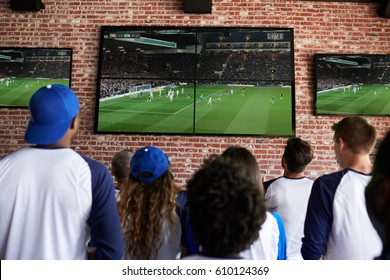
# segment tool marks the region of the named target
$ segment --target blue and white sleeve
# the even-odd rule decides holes
[[[321,258],[321,256],[325,255],[327,251],[327,244],[333,220],[333,201],[335,192],[340,181],[339,174],[336,173],[323,176],[314,181],[308,204],[304,227],[304,237],[302,238],[302,242],[301,254],[304,259],[317,260]]]
[[[91,239],[93,240],[96,251],[94,255],[94,259],[110,260],[115,259],[121,259],[123,255],[124,245],[115,196],[115,192],[112,177],[107,168],[101,163],[91,160],[86,160],[90,166],[92,175],[92,200],[93,198],[91,213],[88,222],[91,228]]]

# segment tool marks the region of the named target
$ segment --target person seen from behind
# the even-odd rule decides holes
[[[128,178],[129,180],[130,168],[130,162],[134,152],[128,149],[123,149],[115,154],[112,159],[111,164],[111,168],[112,174],[116,180],[116,184],[115,189],[117,197],[119,192],[127,183]]]
[[[192,176],[187,185],[189,220],[190,225],[196,240],[200,245],[200,253],[183,258],[192,260],[197,259],[209,260],[214,259],[234,259],[241,258],[240,253],[249,248],[252,243],[258,238],[260,229],[265,219],[266,213],[266,208],[261,190],[258,185],[249,178],[244,168],[230,159],[221,157],[215,157],[207,159],[201,168]]]
[[[374,167],[372,179],[365,190],[366,205],[368,210],[369,215],[377,231],[381,237],[383,243],[381,255],[376,256],[376,259],[385,260],[390,260],[390,133],[389,131],[380,145],[375,157]]]
[[[58,84],[43,86],[31,97],[29,105],[30,119],[25,134],[25,141],[33,145],[12,153],[0,160],[0,259],[19,259],[34,260],[87,259],[87,242],[92,238],[95,242],[96,249],[92,255],[93,259],[120,259],[123,253],[123,241],[116,204],[112,176],[104,165],[71,149],[72,140],[76,137],[79,126],[79,104],[76,94],[67,86]]]
[[[334,148],[337,161],[343,170],[321,176],[314,181],[308,204],[304,227],[304,236],[301,251],[303,259],[352,260],[372,259],[380,254],[382,242],[368,215],[364,195],[366,187],[371,179],[372,165],[370,158],[370,154],[376,142],[376,129],[365,118],[358,116],[344,118],[332,126],[334,133]]]
[[[284,224],[280,215],[275,211],[271,211],[271,209],[267,208],[265,221],[262,226],[259,232],[259,238],[253,242],[249,248],[239,254],[246,259],[273,260],[286,260],[286,238]],[[221,155],[221,157],[230,159],[236,163],[244,169],[248,177],[258,186],[264,198],[264,191],[259,168],[257,161],[253,154],[246,148],[238,146],[229,146]]]
[[[125,252],[124,259],[141,260],[149,260],[176,259],[180,257],[181,245],[181,229],[180,220],[176,212],[175,196],[176,192],[174,178],[170,170],[170,164],[167,156],[161,149],[151,146],[146,146],[136,151],[133,156],[130,163],[130,173],[127,185],[122,187],[119,193],[119,211],[123,235],[125,242]]]
[[[265,192],[265,197],[269,207],[276,210],[282,217],[285,227],[287,243],[287,259],[302,259],[300,251],[301,250],[304,224],[308,202],[311,191],[313,180],[305,176],[305,170],[308,165],[313,159],[313,151],[309,143],[297,137],[293,137],[288,139],[282,158],[282,166],[284,171],[283,176],[264,182]]]

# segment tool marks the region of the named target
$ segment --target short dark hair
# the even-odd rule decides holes
[[[298,137],[289,138],[285,147],[283,157],[287,166],[284,167],[291,172],[300,173],[304,171],[309,163],[313,160],[313,151],[309,143],[305,141]]]
[[[200,244],[204,253],[216,256],[223,256],[236,255],[248,248],[258,237],[261,226],[265,220],[266,208],[262,193],[258,185],[253,180],[248,177],[244,167],[239,165],[228,158],[218,157],[214,157],[205,161],[203,165],[191,178],[188,183],[187,188],[189,212],[189,220],[196,239]]]
[[[355,154],[369,154],[372,150],[375,144],[376,140],[377,133],[375,127],[368,122],[365,118],[358,116],[344,118],[340,121],[332,126],[332,130],[335,131],[334,135],[334,139],[337,144],[340,138],[343,139],[349,149]]]
[[[111,162],[112,170],[112,174],[118,182],[120,184],[124,184],[127,182],[130,172],[130,162],[132,157],[134,153],[133,151],[126,149],[120,151],[114,155]]]

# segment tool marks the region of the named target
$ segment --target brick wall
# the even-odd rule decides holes
[[[296,134],[310,142],[315,152],[315,159],[308,170],[308,175],[314,178],[320,175],[337,170],[333,149],[331,125],[342,118],[313,116],[313,53],[370,53],[390,54],[390,19],[379,18],[376,13],[379,4],[367,3],[270,0],[213,0],[212,14],[199,15],[183,13],[183,0],[79,0],[57,1],[42,0],[46,5],[45,9],[38,12],[15,12],[10,10],[10,0],[0,0],[0,46],[31,47],[73,47],[72,87],[79,96],[81,103],[81,130],[74,144],[75,149],[91,157],[103,161],[108,167],[113,154],[125,147],[135,149],[143,145],[155,145],[162,148],[170,156],[174,172],[180,183],[184,182],[200,164],[203,158],[213,153],[219,153],[230,145],[241,145],[248,148],[256,155],[265,179],[281,175],[282,171],[280,163],[286,138],[278,137],[204,137],[125,135],[95,135],[93,129],[100,25],[197,26],[225,26],[288,27],[294,28],[296,97]],[[0,157],[14,150],[24,147],[23,135],[28,119],[28,110],[0,108]],[[390,117],[368,117],[377,128],[381,139],[389,127]]]

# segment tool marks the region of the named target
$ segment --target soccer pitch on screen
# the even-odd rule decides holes
[[[51,79],[41,78],[43,79],[35,78],[4,78],[0,80],[0,106],[9,107],[28,107],[31,96],[40,88],[46,85],[55,84],[63,84],[69,86],[69,80],[65,79]]]
[[[376,84],[374,85],[360,85],[341,87],[330,90],[319,92],[317,93],[316,108],[316,113],[319,115],[351,115],[355,114],[360,115],[390,115],[390,85],[384,85]]]
[[[243,86],[200,85],[196,86],[196,96],[194,96],[193,86],[181,86],[171,89],[174,93],[171,99],[168,93],[169,88],[160,89],[153,88],[152,92],[153,98],[150,98],[150,92],[139,94],[119,97],[107,100],[100,100],[96,132],[141,133],[182,134],[229,135],[293,135],[292,92],[290,87],[266,87],[242,85]]]

